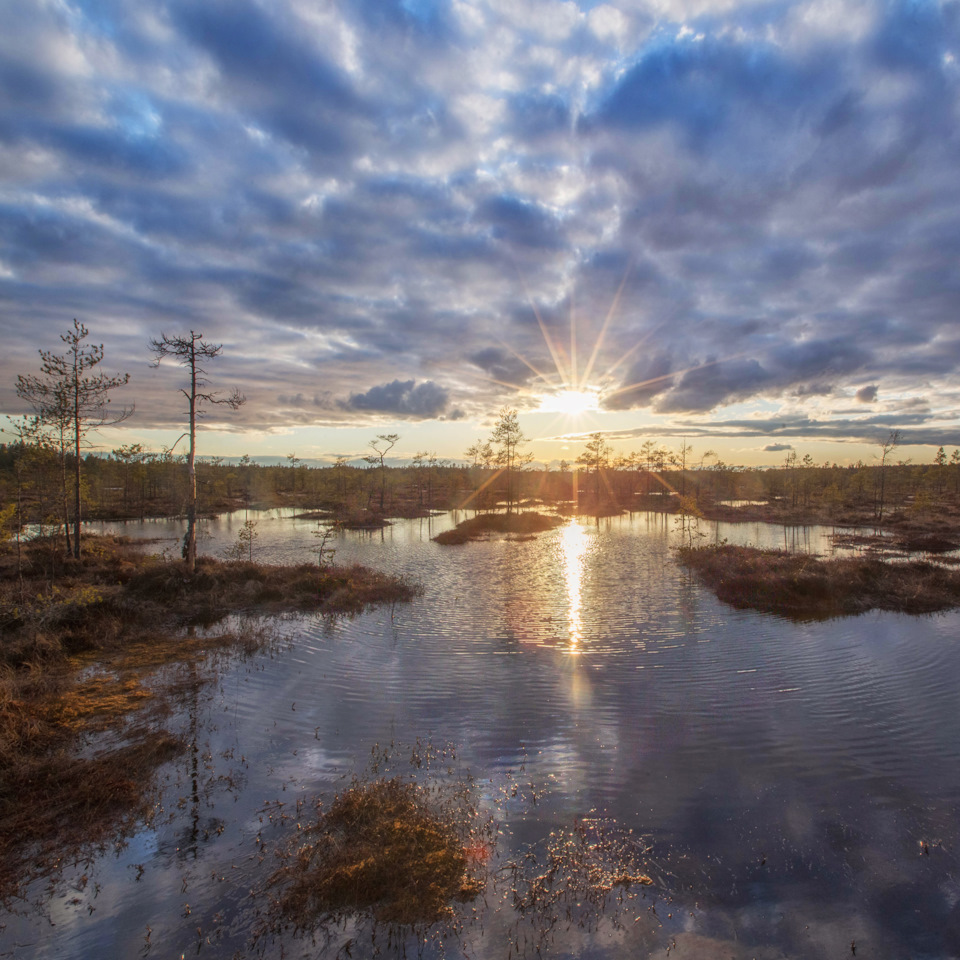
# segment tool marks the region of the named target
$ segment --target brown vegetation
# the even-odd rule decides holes
[[[479,514],[460,523],[451,530],[445,531],[433,538],[437,542],[445,545],[462,544],[470,541],[488,538],[492,534],[511,534],[526,536],[552,529],[563,524],[563,518],[532,512],[522,513],[489,513]]]
[[[409,925],[432,924],[450,912],[452,902],[468,902],[482,893],[484,881],[472,873],[477,861],[471,855],[467,825],[432,805],[427,791],[415,783],[395,777],[366,783],[357,781],[334,799],[328,810],[320,812],[316,823],[303,831],[305,841],[292,860],[278,871],[271,882],[284,886],[278,903],[282,916],[300,929],[309,929],[319,922],[348,913],[366,913],[379,922]]]
[[[750,608],[779,614],[798,620],[811,620],[858,614],[871,609],[878,609],[918,614],[960,606],[960,572],[925,561],[894,563],[868,557],[823,559],[816,556],[725,545],[680,549],[680,561],[693,569],[721,600],[739,608]]]
[[[327,614],[353,614],[375,604],[409,601],[418,590],[404,581],[358,565],[343,567],[330,565],[320,568],[316,565],[277,566],[244,561],[224,561],[201,556],[194,577],[186,577],[180,563],[148,563],[126,584],[125,595],[136,602],[161,604],[167,616],[182,624],[211,625],[231,613],[245,612],[271,614],[288,611],[311,611]]]
[[[184,564],[145,556],[124,540],[88,537],[85,560],[60,559],[57,581],[52,584],[51,543],[37,540],[22,545],[22,587],[15,552],[7,548],[0,559],[0,898],[14,895],[22,881],[48,870],[65,857],[77,857],[120,834],[145,814],[153,771],[178,751],[179,743],[160,723],[172,687],[156,671],[167,664],[204,659],[212,649],[254,649],[270,638],[269,632],[251,626],[197,634],[194,625],[210,626],[231,613],[291,610],[350,613],[376,603],[408,600],[416,590],[403,582],[360,567],[280,567],[200,558],[195,577],[186,577]]]
[[[466,923],[486,921],[475,902],[482,895],[486,906],[508,911],[505,921],[512,952],[546,954],[560,929],[592,929],[607,915],[616,927],[619,914],[651,884],[648,855],[653,851],[646,837],[619,828],[613,821],[579,817],[571,829],[560,829],[506,858],[498,848],[497,809],[506,803],[536,802],[536,787],[511,778],[495,790],[490,782],[483,787],[485,811],[479,808],[475,781],[460,768],[455,747],[438,748],[418,740],[404,765],[404,747],[372,748],[370,765],[326,806],[316,801],[317,819],[308,825],[298,807],[286,820],[297,829],[276,851],[281,864],[268,881],[270,904],[258,937],[291,927],[314,938],[325,937],[328,947],[339,945],[336,956],[350,956],[368,934],[371,955],[377,954],[378,925],[386,924],[399,954],[406,939],[414,935],[418,946],[460,936]]]

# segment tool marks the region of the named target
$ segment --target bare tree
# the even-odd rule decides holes
[[[60,449],[61,465],[61,493],[66,514],[66,447],[70,442],[74,458],[74,532],[72,550],[74,557],[79,559],[81,554],[81,476],[82,468],[81,447],[89,430],[121,422],[132,414],[133,408],[113,409],[109,407],[111,390],[129,383],[129,373],[110,377],[103,373],[89,373],[104,359],[104,346],[84,343],[90,333],[85,325],[74,319],[73,328],[60,337],[67,349],[62,356],[40,349],[42,364],[40,376],[17,376],[17,395],[32,406],[41,425],[55,436]]]
[[[885,477],[888,457],[901,442],[901,434],[899,430],[890,431],[887,440],[881,443],[879,482],[878,500],[876,512],[877,524],[882,522],[884,506],[885,488]]]
[[[399,440],[399,434],[390,434],[388,435],[379,435],[368,444],[375,452],[375,454],[364,456],[365,461],[371,464],[379,463],[381,483],[379,505],[381,516],[384,511],[385,487],[386,476],[385,471],[385,456]]]
[[[158,366],[164,358],[171,357],[180,365],[190,370],[190,387],[180,389],[188,401],[189,431],[178,438],[177,443],[185,436],[189,436],[189,449],[187,458],[188,476],[188,497],[187,528],[183,545],[183,554],[188,574],[193,575],[196,567],[196,527],[197,505],[196,456],[196,428],[198,419],[202,416],[202,407],[207,404],[224,404],[233,409],[239,408],[245,401],[245,397],[235,389],[231,395],[225,397],[206,390],[208,383],[204,363],[221,355],[223,345],[204,342],[203,334],[191,330],[189,335],[171,336],[161,333],[161,338],[152,340],[150,344],[155,358],[153,366]]]

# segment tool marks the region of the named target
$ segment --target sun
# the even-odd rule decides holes
[[[558,413],[570,417],[577,417],[599,409],[599,401],[598,394],[591,390],[578,390],[565,389],[545,394],[540,399],[540,406],[538,412]]]

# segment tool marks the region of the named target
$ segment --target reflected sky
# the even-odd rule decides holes
[[[456,520],[402,521],[375,535],[343,534],[336,558],[406,574],[425,586],[416,602],[330,623],[310,618],[284,622],[291,648],[234,665],[207,691],[209,722],[201,738],[210,783],[201,825],[221,821],[189,861],[177,854],[192,813],[190,769],[172,767],[163,816],[116,859],[107,856],[95,866],[102,896],[72,905],[73,891],[50,906],[58,925],[6,916],[0,954],[40,960],[56,956],[139,955],[149,923],[157,955],[196,954],[198,927],[223,937],[203,941],[203,955],[225,959],[247,949],[249,896],[272,868],[259,849],[264,801],[328,796],[369,757],[372,745],[426,738],[457,745],[460,760],[492,794],[522,767],[522,789],[538,791],[535,806],[512,799],[504,810],[502,845],[516,851],[582,816],[605,816],[652,839],[663,880],[648,896],[674,896],[655,920],[646,915],[619,940],[591,934],[550,954],[604,960],[663,956],[687,935],[690,956],[784,957],[799,960],[856,954],[879,960],[957,955],[960,944],[960,838],[960,612],[919,618],[880,613],[805,625],[723,606],[674,562],[675,528],[670,517],[640,516],[574,521],[531,540],[499,540],[446,549],[429,539]],[[260,560],[314,559],[313,524],[266,512],[258,516]],[[785,529],[744,524],[710,529],[711,535],[774,546],[784,544]],[[510,952],[491,917],[461,955],[492,960]],[[233,541],[244,517],[209,522],[203,548],[213,554]],[[822,549],[829,529],[806,528],[808,543]],[[142,535],[160,536],[160,525],[142,525]]]

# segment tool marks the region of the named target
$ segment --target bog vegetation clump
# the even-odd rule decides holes
[[[653,883],[649,855],[653,849],[646,837],[620,828],[614,821],[585,816],[518,850],[501,850],[499,820],[518,804],[536,804],[543,791],[522,779],[523,770],[508,773],[506,783],[484,782],[482,802],[476,782],[461,766],[455,746],[440,748],[419,739],[404,764],[401,747],[373,748],[367,770],[354,775],[330,801],[315,800],[316,818],[308,823],[301,812],[310,802],[298,799],[295,816],[278,818],[297,827],[275,850],[279,865],[267,882],[268,903],[257,939],[291,929],[321,945],[321,954],[347,958],[368,941],[371,955],[378,955],[384,939],[401,955],[432,942],[441,957],[446,939],[464,943],[470,925],[484,925],[496,912],[516,956],[544,956],[563,930],[596,928],[603,920],[618,926],[620,914]]]
[[[507,535],[528,536],[561,526],[564,522],[562,518],[531,511],[520,513],[484,513],[465,520],[452,529],[441,533],[432,539],[443,545],[454,545],[487,538],[497,534]]]
[[[960,606],[960,571],[922,560],[897,563],[871,557],[846,557],[825,559],[811,555],[720,544],[679,550],[679,560],[696,572],[703,582],[722,600],[738,608],[750,608],[779,614],[798,620],[813,620],[861,613],[876,609],[922,614]]]
[[[280,936],[291,927],[296,934],[322,938],[340,956],[349,956],[365,936],[376,954],[381,933],[400,944],[412,937],[421,945],[429,939],[441,941],[478,913],[467,907],[485,892],[496,839],[496,825],[491,811],[482,811],[477,787],[470,773],[461,768],[456,748],[418,739],[409,749],[393,743],[384,748],[374,744],[366,769],[352,775],[331,799],[297,800],[296,832],[282,836],[275,850],[279,865],[266,882],[264,920],[258,936]],[[310,822],[301,810],[314,808],[316,817]]]
[[[316,823],[305,830],[294,860],[275,875],[275,883],[286,883],[278,903],[283,915],[300,929],[308,929],[321,920],[347,913],[365,912],[380,923],[408,925],[432,924],[450,914],[452,904],[472,901],[484,888],[484,879],[476,873],[477,858],[471,855],[470,833],[472,825],[444,810],[419,784],[393,777],[366,782],[357,781],[335,797],[328,809],[320,811]]]

